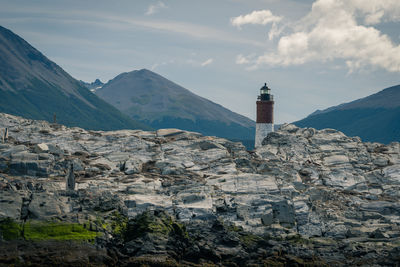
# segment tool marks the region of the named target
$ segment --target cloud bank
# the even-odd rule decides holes
[[[149,6],[145,14],[148,15],[152,15],[156,13],[161,9],[167,8],[167,6],[162,2],[160,1],[155,4]]]
[[[238,64],[251,64],[258,66],[265,64],[276,66],[285,66],[305,64],[311,62],[327,62],[335,60],[343,60],[350,72],[368,68],[382,68],[390,72],[400,72],[400,45],[394,43],[389,36],[383,33],[374,26],[383,22],[400,22],[400,1],[396,0],[318,0],[313,3],[311,11],[304,17],[298,21],[291,22],[283,35],[282,30],[272,27],[269,35],[271,40],[274,36],[280,36],[275,51],[266,53],[254,59],[247,58],[241,55],[237,61]],[[239,26],[245,21],[251,21],[244,16],[237,17],[242,19],[237,21]]]
[[[251,13],[246,15],[242,15],[231,19],[231,24],[239,28],[243,25],[248,24],[265,25],[269,23],[272,23],[281,21],[282,17],[277,16],[273,15],[271,11],[269,10],[261,10],[259,11],[254,11]]]
[[[212,63],[213,63],[214,59],[213,61],[213,58],[210,58],[200,64],[202,67],[206,66]]]

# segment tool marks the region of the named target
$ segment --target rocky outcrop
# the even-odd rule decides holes
[[[10,218],[22,225],[34,221],[53,221],[79,224],[99,233],[95,243],[108,251],[107,261],[120,264],[147,264],[152,266],[197,265],[212,264],[229,266],[286,264],[291,265],[372,265],[393,266],[400,261],[400,144],[363,143],[359,138],[352,138],[334,130],[303,129],[289,124],[270,134],[263,142],[263,146],[254,151],[247,151],[242,144],[223,139],[175,129],[165,129],[152,132],[127,130],[108,132],[90,131],[0,114],[0,128],[9,128],[9,140],[0,146],[0,219]],[[65,177],[71,168],[75,179],[75,190],[66,190]]]

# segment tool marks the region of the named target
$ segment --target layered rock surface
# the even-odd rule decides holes
[[[127,130],[110,132],[90,131],[0,114],[0,129],[9,128],[9,140],[0,146],[0,219],[10,218],[22,224],[31,220],[72,222],[79,223],[93,222],[93,227],[104,234],[95,241],[98,246],[108,247],[121,265],[136,262],[156,261],[153,266],[166,261],[181,265],[190,264],[244,265],[249,264],[266,265],[278,262],[283,264],[348,265],[375,265],[390,266],[400,262],[400,144],[362,143],[359,138],[351,138],[335,130],[302,129],[290,124],[282,126],[279,131],[269,134],[259,149],[250,152],[240,143],[176,129],[164,129],[153,132]],[[130,220],[124,237],[120,236],[100,225],[114,220],[116,213]],[[75,190],[66,190],[66,176],[71,164],[76,181]]]

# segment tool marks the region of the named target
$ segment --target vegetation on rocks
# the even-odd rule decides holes
[[[49,240],[73,240],[92,241],[100,234],[96,232],[88,230],[85,225],[74,223],[54,222],[32,221],[28,221],[24,223],[18,223],[11,219],[4,219],[0,224],[0,228],[1,234],[4,240],[11,240],[20,239],[36,241]]]
[[[23,231],[23,237],[28,240],[84,240],[90,241],[95,239],[99,234],[99,233],[86,229],[84,225],[79,224],[75,223],[62,223],[48,222],[50,223],[42,222],[28,222],[24,224]]]
[[[112,214],[110,226],[111,230],[111,232],[113,235],[114,236],[122,237],[125,233],[127,229],[128,221],[129,221],[128,218],[117,211],[114,211]]]
[[[0,237],[2,237],[2,239],[7,240],[11,240],[20,238],[22,234],[22,228],[20,224],[9,218],[3,219],[5,220],[0,221]]]
[[[177,222],[173,220],[171,216],[162,211],[146,211],[136,217],[128,223],[124,236],[125,241],[129,241],[143,236],[148,233],[154,234],[160,236],[164,236],[173,235],[185,239],[189,238],[188,234],[184,225]]]

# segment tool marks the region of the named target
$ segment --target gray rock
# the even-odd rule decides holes
[[[262,224],[267,226],[272,224],[274,221],[273,210],[271,209],[269,209],[264,212],[264,213],[261,217]]]
[[[56,145],[54,144],[47,144],[48,150],[48,152],[55,155],[62,156],[64,153],[65,152]]]
[[[142,170],[143,162],[139,161],[141,160],[134,159],[130,159],[125,162],[123,170],[126,175],[136,174],[141,172]]]
[[[43,143],[39,144],[36,144],[34,147],[35,154],[36,153],[41,153],[48,152],[49,150],[49,148],[47,144]]]
[[[274,218],[276,218],[281,223],[295,224],[295,215],[293,205],[291,205],[287,200],[283,200],[278,202],[272,203],[273,210],[274,214]]]
[[[322,236],[322,230],[320,226],[321,225],[310,224],[312,223],[307,223],[307,224],[299,226],[298,225],[299,233],[299,234],[305,237],[318,237]]]
[[[12,146],[5,150],[1,152],[1,156],[8,158],[12,157],[11,156],[11,155],[26,151],[29,149],[24,145],[18,145],[16,146]]]
[[[6,218],[10,218],[15,220],[19,220],[21,216],[21,210],[23,198],[18,192],[12,191],[1,191],[0,198],[0,220]]]
[[[72,161],[73,169],[74,171],[79,172],[84,170],[85,169],[84,166],[83,162],[78,158],[74,158]]]
[[[345,238],[348,230],[345,225],[341,224],[339,224],[329,223],[326,229],[325,235],[329,237],[332,237],[336,239],[341,239]]]
[[[62,217],[62,215],[67,214],[71,211],[71,207],[67,203],[66,199],[59,198],[55,196],[50,195],[45,192],[43,193],[34,193],[31,201],[28,208],[29,212],[29,218],[32,219],[49,220],[47,219],[58,217]]]

